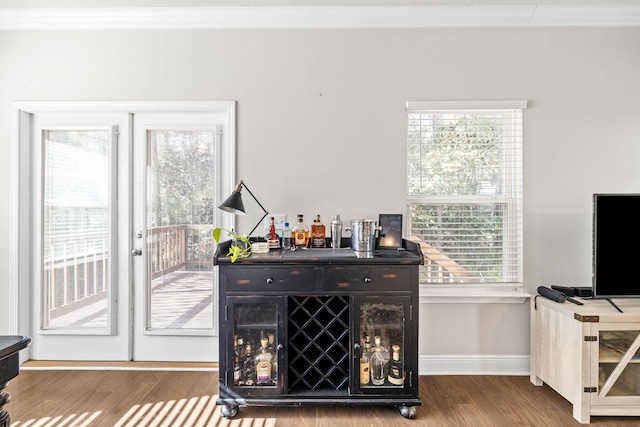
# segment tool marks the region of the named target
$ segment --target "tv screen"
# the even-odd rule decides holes
[[[640,225],[636,221],[640,216],[640,194],[594,194],[593,203],[593,294],[594,298],[609,298],[640,297],[640,287],[634,279],[635,267],[640,261],[640,255],[637,248],[640,243]]]

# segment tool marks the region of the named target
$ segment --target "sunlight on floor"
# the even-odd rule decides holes
[[[92,423],[102,412],[95,412],[92,414],[84,413],[79,415],[73,414],[68,416],[44,417],[36,420],[34,419],[23,422],[19,421],[11,421],[11,427],[75,427],[97,425]]]
[[[232,427],[275,427],[276,418],[256,418],[240,417],[230,420],[223,418],[220,409],[216,404],[217,395],[212,396],[204,396],[159,402],[133,405],[112,427]],[[105,411],[98,411],[91,414],[87,413],[77,415],[44,417],[25,421],[12,420],[11,427],[85,427],[94,426],[107,427],[99,418]]]

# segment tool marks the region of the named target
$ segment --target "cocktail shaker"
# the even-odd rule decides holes
[[[342,222],[339,214],[336,214],[334,219],[332,220],[330,225],[331,237],[331,247],[335,249],[341,247],[342,234]]]

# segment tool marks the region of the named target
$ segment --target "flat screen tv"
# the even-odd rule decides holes
[[[593,297],[609,299],[614,298],[640,298],[640,290],[635,277],[635,268],[640,261],[640,255],[638,248],[640,241],[640,194],[594,194],[593,199]]]

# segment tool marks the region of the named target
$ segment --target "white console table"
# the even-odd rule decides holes
[[[618,311],[606,300],[579,300],[585,303],[581,306],[568,302],[558,303],[539,296],[531,299],[531,368],[530,379],[533,384],[540,386],[545,383],[573,404],[573,417],[582,423],[590,423],[590,416],[640,416],[640,299],[614,299],[615,304],[623,311]]]

